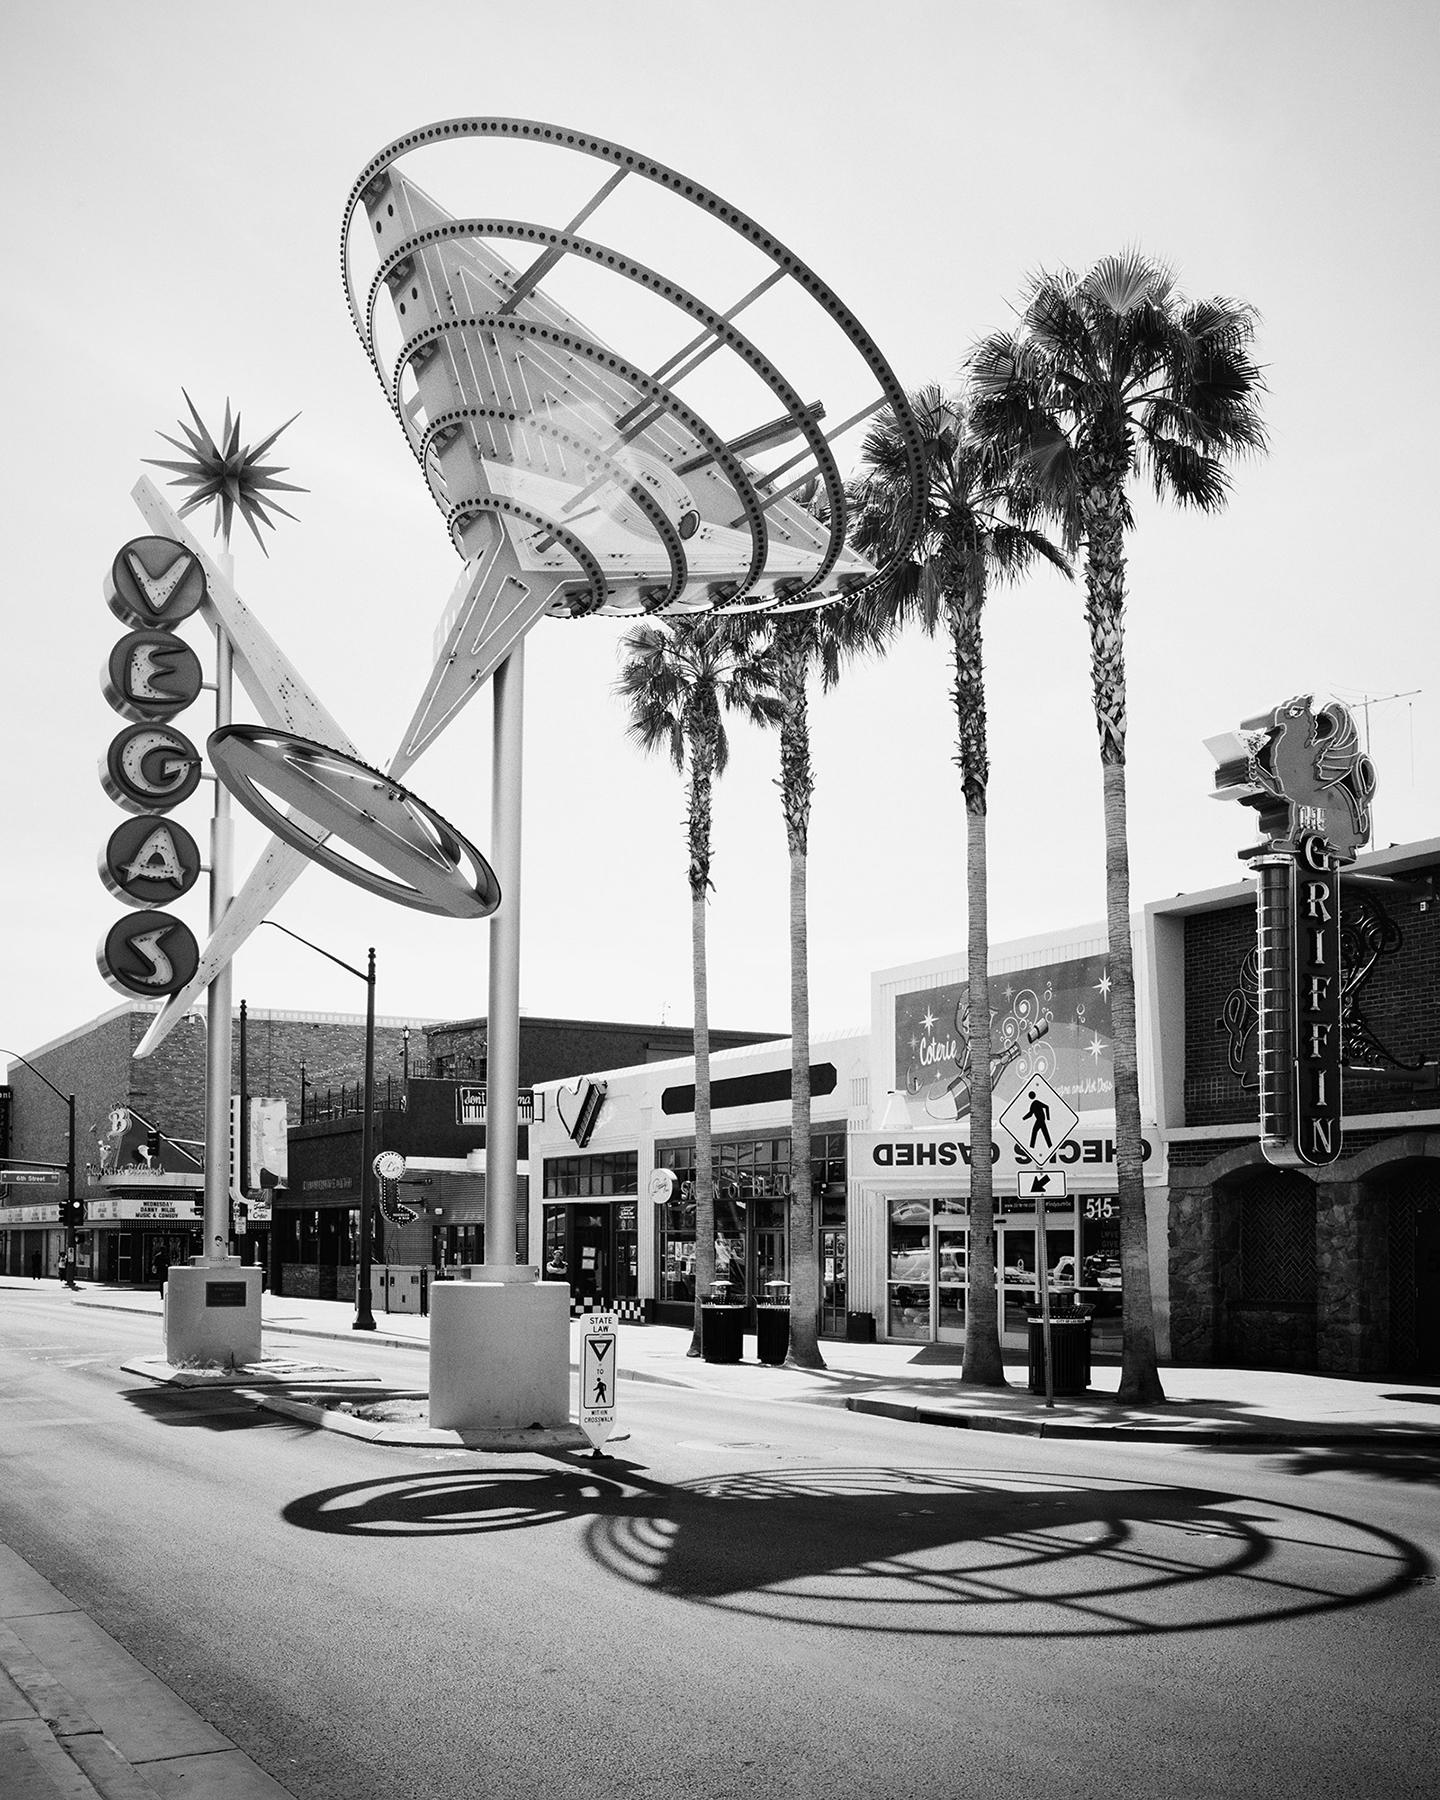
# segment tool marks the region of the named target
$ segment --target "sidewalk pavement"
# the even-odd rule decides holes
[[[0,1795],[6,1800],[202,1800],[290,1800],[289,1793],[11,1550],[0,1544]]]
[[[1166,1365],[1160,1372],[1167,1399],[1151,1407],[1123,1406],[1118,1402],[1119,1364],[1095,1364],[1086,1393],[1053,1400],[1029,1393],[1024,1359],[1006,1361],[1006,1391],[963,1387],[959,1346],[822,1341],[823,1371],[759,1364],[753,1335],[747,1336],[740,1364],[714,1364],[687,1355],[691,1333],[679,1327],[622,1324],[619,1329],[619,1377],[741,1399],[832,1405],[924,1424],[1052,1437],[1237,1444],[1440,1443],[1440,1381],[1399,1378],[1378,1379],[1252,1369]],[[351,1304],[267,1294],[262,1299],[262,1332],[329,1341],[333,1348],[324,1360],[344,1380],[342,1345],[356,1340]],[[428,1352],[429,1318],[406,1313],[378,1314],[369,1340]],[[76,1304],[160,1314],[157,1291],[92,1286],[76,1294]],[[351,1432],[387,1442],[456,1442],[454,1432],[399,1438],[373,1429]],[[576,1367],[584,1320],[571,1322],[571,1366]],[[162,1362],[159,1344],[151,1378],[182,1379]],[[429,1367],[420,1364],[413,1394],[425,1394]],[[367,1423],[334,1421],[340,1430]]]

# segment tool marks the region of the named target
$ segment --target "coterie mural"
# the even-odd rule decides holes
[[[1081,1114],[1113,1110],[1113,1070],[1108,957],[1100,955],[991,976],[992,1048],[988,1075],[997,1113],[1038,1073]],[[912,1123],[949,1122],[970,1116],[973,1075],[968,1040],[969,984],[958,982],[897,996],[895,1015],[897,1084],[906,1100]]]

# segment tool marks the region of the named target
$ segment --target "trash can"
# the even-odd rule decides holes
[[[854,1311],[847,1311],[846,1320],[846,1342],[864,1344],[876,1342],[876,1322],[873,1313]]]
[[[1057,1396],[1073,1396],[1086,1392],[1090,1378],[1092,1313],[1087,1309],[1051,1311],[1050,1335],[1053,1360],[1052,1393]],[[1042,1395],[1046,1392],[1043,1319],[1038,1312],[1028,1313],[1029,1392]]]
[[[735,1363],[742,1360],[745,1306],[730,1299],[730,1283],[718,1280],[712,1287],[710,1300],[701,1302],[701,1343],[703,1360],[713,1363]]]
[[[760,1363],[772,1366],[783,1365],[788,1354],[790,1327],[790,1291],[788,1282],[778,1280],[765,1283],[764,1297],[756,1302],[757,1359]]]

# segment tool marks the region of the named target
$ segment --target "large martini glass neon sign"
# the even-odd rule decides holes
[[[845,598],[886,577],[846,545],[847,502],[836,445],[887,408],[910,458],[919,511],[920,440],[903,390],[878,348],[837,295],[775,236],[703,185],[625,147],[554,124],[490,117],[441,121],[391,142],[363,168],[346,201],[341,244],[345,296],[358,334],[465,567],[436,631],[434,667],[384,772],[368,764],[148,480],[134,494],[151,528],[184,544],[205,563],[209,604],[233,641],[235,672],[260,714],[260,726],[224,726],[208,743],[218,778],[276,833],[203,948],[193,980],[165,1004],[137,1053],[152,1051],[310,861],[406,903],[491,919],[491,1119],[505,1111],[508,1014],[518,1012],[516,895],[519,821],[519,716],[525,635],[545,616],[793,611]],[[407,771],[492,678],[495,696],[495,869],[401,783]],[[418,182],[421,171],[453,179],[460,155],[479,159],[483,212],[451,215]],[[532,217],[536,196],[559,209],[552,224]],[[804,489],[824,495],[822,509],[800,503]]]

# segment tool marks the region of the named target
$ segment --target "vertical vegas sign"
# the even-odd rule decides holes
[[[1259,1135],[1264,1157],[1278,1166],[1323,1166],[1340,1158],[1343,1138],[1342,1075],[1343,1049],[1340,866],[1351,861],[1368,838],[1376,774],[1347,708],[1333,701],[1317,707],[1310,696],[1301,696],[1207,743],[1218,763],[1215,798],[1238,800],[1256,809],[1268,841],[1240,853],[1257,877],[1258,1043]]]
[[[194,794],[201,779],[201,759],[192,741],[169,721],[199,698],[203,674],[194,650],[170,629],[195,613],[206,597],[205,572],[189,550],[169,538],[147,537],[127,542],[116,555],[104,588],[110,609],[132,629],[114,645],[101,676],[106,701],[130,723],[116,735],[100,765],[105,792],[131,816],[115,829],[100,856],[99,873],[108,890],[133,909],[109,928],[96,955],[105,981],[126,995],[163,999],[183,988],[195,972],[200,951],[189,926],[161,908],[190,891],[201,873],[201,857],[191,834],[166,815]]]

